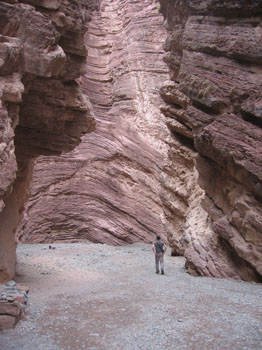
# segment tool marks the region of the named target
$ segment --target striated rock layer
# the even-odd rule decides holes
[[[73,152],[60,158],[39,157],[34,173],[32,196],[27,206],[24,220],[18,231],[22,241],[51,242],[62,240],[75,241],[85,239],[113,244],[140,241],[150,242],[156,233],[168,238],[173,255],[184,253],[190,273],[210,276],[242,279],[248,281],[261,281],[262,270],[261,155],[261,22],[262,8],[261,1],[175,0],[160,0],[168,31],[167,40],[157,1],[102,0],[100,11],[94,16],[86,40],[89,51],[86,68],[88,73],[78,81],[92,101],[97,119],[97,127],[95,132],[82,138],[82,144]],[[165,61],[169,67],[171,81],[166,81],[167,71],[163,61],[162,44],[165,40]],[[164,102],[161,106],[159,91]]]
[[[199,173],[199,183],[206,193],[200,205],[199,199],[192,200],[184,233],[176,244],[184,253],[189,271],[196,274],[219,277],[240,278],[247,281],[262,281],[262,275],[262,142],[261,122],[262,118],[261,82],[262,78],[262,28],[261,24],[262,8],[262,1],[242,1],[194,0],[185,1],[175,0],[161,0],[161,10],[166,18],[169,34],[165,44],[166,53],[165,60],[169,66],[171,81],[163,86],[161,93],[166,105],[162,109],[167,118],[167,122],[175,137],[192,142],[198,153],[196,168]],[[199,215],[204,219],[206,212],[206,220],[199,220]]]
[[[96,0],[71,2],[65,0],[55,1],[23,0],[0,1],[0,282],[9,279],[14,275],[15,259],[15,242],[14,235],[28,191],[32,169],[32,158],[42,154],[59,154],[63,151],[69,151],[79,144],[82,135],[93,130],[95,124],[89,101],[86,96],[81,93],[77,79],[83,72],[85,57],[87,53],[84,43],[84,36],[91,13],[96,7]]]
[[[185,209],[196,185],[196,177],[192,172],[194,168],[194,152],[171,137],[160,109],[161,98],[158,91],[168,77],[168,69],[163,60],[163,44],[166,37],[166,31],[163,25],[163,16],[159,14],[157,1],[102,0],[100,11],[93,16],[86,40],[88,48],[87,73],[81,80],[82,88],[90,98],[94,107],[97,123],[95,132],[82,138],[82,144],[71,153],[59,158],[39,158],[35,167],[31,198],[26,208],[26,214],[19,231],[21,242],[36,242],[75,241],[88,239],[92,241],[113,244],[121,244],[139,241],[150,242],[154,239],[156,234],[172,236],[174,231],[182,234],[186,218]]]

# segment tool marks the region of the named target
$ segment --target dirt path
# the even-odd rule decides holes
[[[55,244],[56,249],[48,249],[48,245],[22,245],[18,247],[18,281],[26,284],[30,287],[29,302],[26,317],[14,329],[0,333],[0,350],[7,350],[133,350],[201,350],[262,350],[262,285],[232,281],[203,278],[195,278],[187,274],[183,268],[184,263],[183,259],[166,256],[166,275],[155,275],[151,245],[139,244],[123,247],[114,247],[84,243],[78,244]]]

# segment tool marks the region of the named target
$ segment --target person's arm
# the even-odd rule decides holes
[[[163,254],[165,254],[167,249],[167,247],[165,243],[164,246],[164,250]]]
[[[156,252],[154,242],[152,245],[152,249],[154,253],[155,256],[156,254]]]

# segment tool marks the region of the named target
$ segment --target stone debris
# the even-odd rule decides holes
[[[48,244],[19,244],[17,248],[17,272],[20,282],[30,285],[30,303],[27,307],[27,316],[12,329],[0,333],[0,350],[191,350],[262,350],[262,289],[260,284],[202,277],[193,277],[184,270],[185,259],[181,257],[172,257],[170,246],[165,257],[165,277],[155,275],[154,257],[150,244],[135,244],[118,247],[87,242],[70,244],[56,243],[56,250],[48,250]],[[40,275],[45,271],[49,271],[49,275]]]
[[[28,299],[29,288],[26,286],[21,284],[17,284],[12,280],[4,284],[0,284],[0,330],[4,330],[12,328],[16,325],[23,315]]]

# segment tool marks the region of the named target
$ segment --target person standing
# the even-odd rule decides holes
[[[161,241],[161,237],[159,236],[157,236],[155,241],[152,246],[152,250],[153,250],[155,256],[155,260],[156,272],[157,274],[161,271],[162,274],[164,274],[164,255],[166,251],[167,248],[164,242]],[[160,270],[159,269],[159,264],[160,266]]]

